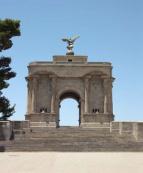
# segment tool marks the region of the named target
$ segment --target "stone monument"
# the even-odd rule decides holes
[[[74,41],[79,37],[76,37],[67,39],[61,39],[67,42],[68,44],[67,48],[68,50],[66,55],[61,55],[53,56],[53,62],[33,62],[29,64],[28,69],[29,73],[27,78],[28,88],[28,105],[27,109],[26,120],[30,120],[32,122],[46,122],[49,127],[59,127],[60,116],[59,114],[60,104],[63,99],[69,98],[73,98],[78,102],[79,106],[79,126],[89,126],[92,124],[99,122],[103,123],[113,121],[114,117],[113,113],[112,98],[112,83],[114,79],[112,76],[112,67],[111,63],[107,62],[88,62],[87,56],[75,55],[72,49]]]

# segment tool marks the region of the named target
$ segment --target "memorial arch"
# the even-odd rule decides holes
[[[68,98],[72,98],[76,100],[79,104],[79,113],[80,111],[79,120],[79,125],[83,127],[84,126],[89,126],[94,125],[94,123],[110,122],[114,119],[112,103],[112,83],[114,79],[112,76],[112,68],[111,63],[105,62],[88,62],[86,56],[81,56],[67,55],[65,56],[54,56],[53,61],[49,62],[36,62],[30,63],[28,67],[29,73],[28,77],[26,78],[28,83],[28,105],[27,110],[26,119],[35,122],[44,122],[50,127],[59,127],[59,106],[62,99]]]

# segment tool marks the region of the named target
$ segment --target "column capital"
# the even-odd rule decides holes
[[[113,79],[111,78],[103,78],[103,83],[104,89],[108,89],[108,88],[112,87],[112,85]]]
[[[109,77],[106,77],[102,78],[104,82],[114,82],[115,78]]]
[[[29,81],[35,79],[39,79],[40,77],[40,75],[30,75],[26,77],[25,76],[26,81]]]

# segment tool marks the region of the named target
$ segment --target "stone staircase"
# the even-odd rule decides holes
[[[92,128],[70,127],[62,127],[55,129],[56,128],[36,127],[38,128],[34,127],[29,130],[15,132],[14,137],[14,139],[9,141],[0,141],[0,151],[60,151],[79,152],[86,151],[84,152],[99,151],[143,151],[143,142],[137,142],[134,137],[130,134],[128,134],[120,135],[116,133],[110,133],[110,128]]]

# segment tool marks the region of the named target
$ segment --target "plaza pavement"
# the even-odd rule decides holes
[[[0,153],[0,173],[142,173],[143,171],[143,153],[141,152],[136,153],[136,152],[129,153],[125,152],[86,152],[88,153],[82,152],[77,153],[75,152],[3,152],[5,153]]]

